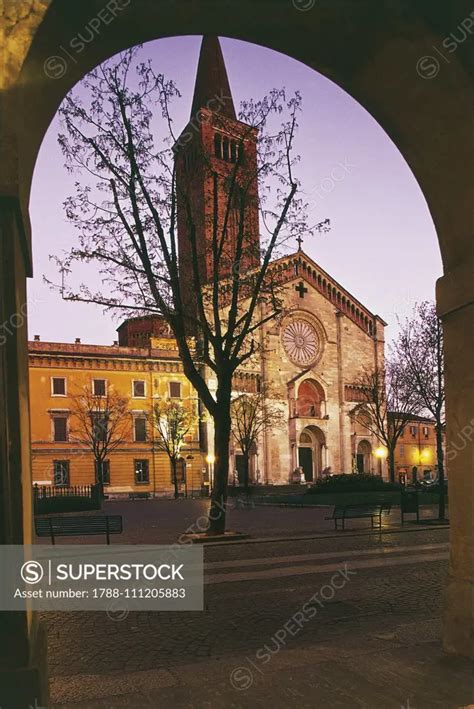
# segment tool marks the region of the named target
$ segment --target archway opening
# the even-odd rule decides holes
[[[357,473],[371,473],[372,471],[371,459],[372,453],[372,447],[370,442],[366,440],[360,440],[357,447],[356,460]]]
[[[307,426],[301,433],[299,438],[298,453],[298,463],[303,472],[305,482],[312,482],[320,478],[325,467],[327,467],[327,456],[326,437],[322,430],[316,426]]]

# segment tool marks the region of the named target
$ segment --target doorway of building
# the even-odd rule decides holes
[[[357,473],[371,473],[371,462],[372,446],[367,440],[363,440],[358,443],[357,449],[356,459],[357,467]]]
[[[305,482],[313,482],[313,453],[312,448],[308,447],[299,447],[298,454],[298,463],[303,470]]]
[[[298,464],[303,470],[306,482],[311,482],[321,476],[323,468],[326,466],[326,445],[325,436],[322,430],[316,426],[309,426],[304,429],[300,435],[298,451]]]
[[[243,454],[235,454],[235,464],[237,475],[239,485],[245,485],[245,462]]]

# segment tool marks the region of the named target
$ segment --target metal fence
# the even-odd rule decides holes
[[[97,485],[89,485],[63,486],[39,485],[35,484],[33,487],[34,500],[45,499],[56,497],[86,497],[92,499],[96,493]]]

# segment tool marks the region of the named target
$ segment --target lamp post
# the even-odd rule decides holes
[[[206,457],[206,461],[209,467],[208,468],[209,480],[210,492],[212,492],[213,486],[213,477],[215,457],[213,454],[208,454]]]
[[[194,488],[193,477],[191,467],[192,469],[192,463],[193,457],[190,453],[186,458],[185,479],[185,495],[187,498],[187,492],[188,468],[188,464],[189,466],[191,477],[191,494],[193,498],[194,496]]]
[[[379,476],[382,477],[382,460],[386,458],[387,456],[387,451],[385,447],[381,446],[380,446],[375,449],[374,453],[376,457],[378,460]]]

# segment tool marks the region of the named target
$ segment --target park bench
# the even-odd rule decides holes
[[[150,499],[151,495],[150,492],[133,492],[129,493],[129,499],[133,501],[137,499]]]
[[[121,515],[92,515],[90,516],[77,516],[39,517],[35,518],[35,528],[37,537],[43,537],[50,536],[52,545],[55,545],[55,536],[77,536],[106,534],[107,544],[110,544],[110,534],[119,534],[123,531]]]
[[[332,516],[325,519],[334,519],[335,529],[338,530],[338,521],[342,520],[342,529],[345,529],[345,519],[367,518],[371,518],[371,527],[374,528],[374,518],[378,518],[378,525],[381,529],[382,516],[390,513],[391,507],[390,503],[383,502],[381,503],[363,503],[357,504],[335,505]]]

